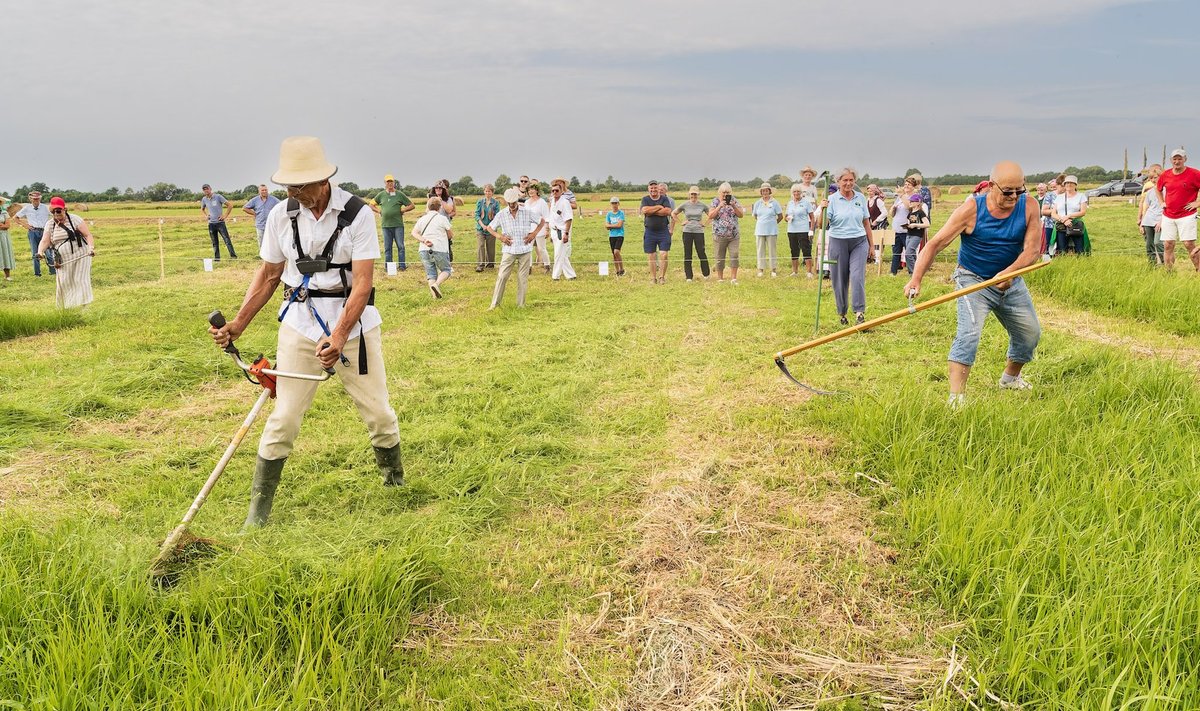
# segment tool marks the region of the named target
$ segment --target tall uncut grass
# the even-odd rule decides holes
[[[976,374],[974,403],[958,413],[885,390],[884,396],[830,404],[817,415],[825,425],[854,430],[857,467],[892,484],[887,493],[902,541],[912,549],[940,602],[969,624],[969,639],[961,641],[982,683],[1007,700],[1039,708],[1200,708],[1200,526],[1200,397],[1192,383],[1154,365],[1080,347],[1035,365],[1042,386],[1030,397],[985,394],[987,375]]]
[[[130,560],[120,543],[87,524],[64,524],[45,532],[28,521],[6,520],[0,527],[6,553],[0,557],[0,702],[20,708],[75,709],[161,708],[197,709],[298,708],[364,708],[378,703],[396,668],[391,644],[405,632],[411,612],[426,595],[436,573],[419,551],[362,551],[334,561],[261,551],[227,557],[204,570],[186,589],[167,595],[148,587],[142,559]]]
[[[74,326],[82,322],[83,318],[79,311],[70,311],[58,309],[37,311],[9,308],[0,308],[0,341]]]
[[[1173,273],[1157,268],[1151,268],[1144,257],[1113,255],[1102,258],[1083,258],[1067,257],[1058,259],[1052,268],[1040,270],[1028,278],[1031,287],[1068,305],[1099,313],[1125,317],[1148,323],[1166,332],[1181,335],[1200,335],[1200,319],[1196,318],[1195,304],[1200,303],[1200,281],[1188,259],[1181,253]]]

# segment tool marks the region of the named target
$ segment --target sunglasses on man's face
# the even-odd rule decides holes
[[[993,183],[1003,197],[1012,198],[1026,193],[1028,189],[1024,186],[1020,187],[1021,188],[1009,189],[1001,188]]]
[[[286,190],[287,194],[292,195],[298,194],[311,187],[319,183],[308,183],[310,184],[295,185],[291,185],[287,186]]]
[[[66,211],[65,210],[61,208],[56,208],[49,211],[53,214],[62,214]]]

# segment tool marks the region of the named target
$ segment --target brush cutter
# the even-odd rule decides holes
[[[195,559],[213,553],[218,545],[215,540],[196,537],[187,529],[197,514],[268,399],[275,398],[276,382],[279,377],[316,381],[328,380],[336,371],[329,367],[320,375],[288,372],[272,369],[268,360],[260,354],[251,365],[244,362],[234,344],[230,342],[223,350],[230,355],[249,381],[260,386],[263,390],[178,526],[167,536],[151,566],[151,577],[165,588],[174,584],[180,573],[180,568]],[[209,323],[215,328],[222,328],[227,323],[219,310],[209,315]]]
[[[775,363],[786,377],[800,387],[817,395],[833,395],[838,393],[834,391],[825,391],[806,385],[791,374],[785,363],[786,358],[801,352],[824,345],[855,333],[865,331],[926,309],[946,303],[966,295],[1032,272],[1049,264],[1049,261],[1040,261],[1032,265],[1016,270],[949,293],[916,305],[910,296],[908,307],[894,312],[807,342],[787,350],[779,352],[775,355]]]

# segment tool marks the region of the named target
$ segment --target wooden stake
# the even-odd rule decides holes
[[[164,220],[161,217],[159,221],[158,235],[160,251],[160,281],[165,280],[165,255],[163,231],[163,224]]]

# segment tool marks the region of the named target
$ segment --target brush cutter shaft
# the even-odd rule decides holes
[[[248,414],[237,432],[182,520],[181,527],[189,524],[197,514],[225,468],[244,438],[266,402],[270,399],[271,391],[264,388],[258,399]]]
[[[275,369],[264,368],[260,372],[271,376],[313,381],[320,382],[330,379],[332,373],[328,370],[323,371],[320,375],[316,375],[275,370]],[[251,365],[247,364],[240,358],[240,354],[235,352],[230,354],[238,366],[247,372],[251,372]]]
[[[858,324],[778,353],[775,357],[777,363],[790,356],[840,339],[851,334],[876,327],[915,313],[956,299],[962,296],[996,285],[1039,269],[1051,263],[1047,261],[1039,261],[1033,265],[994,277],[974,285],[948,293],[917,305],[911,305],[907,308]]]

